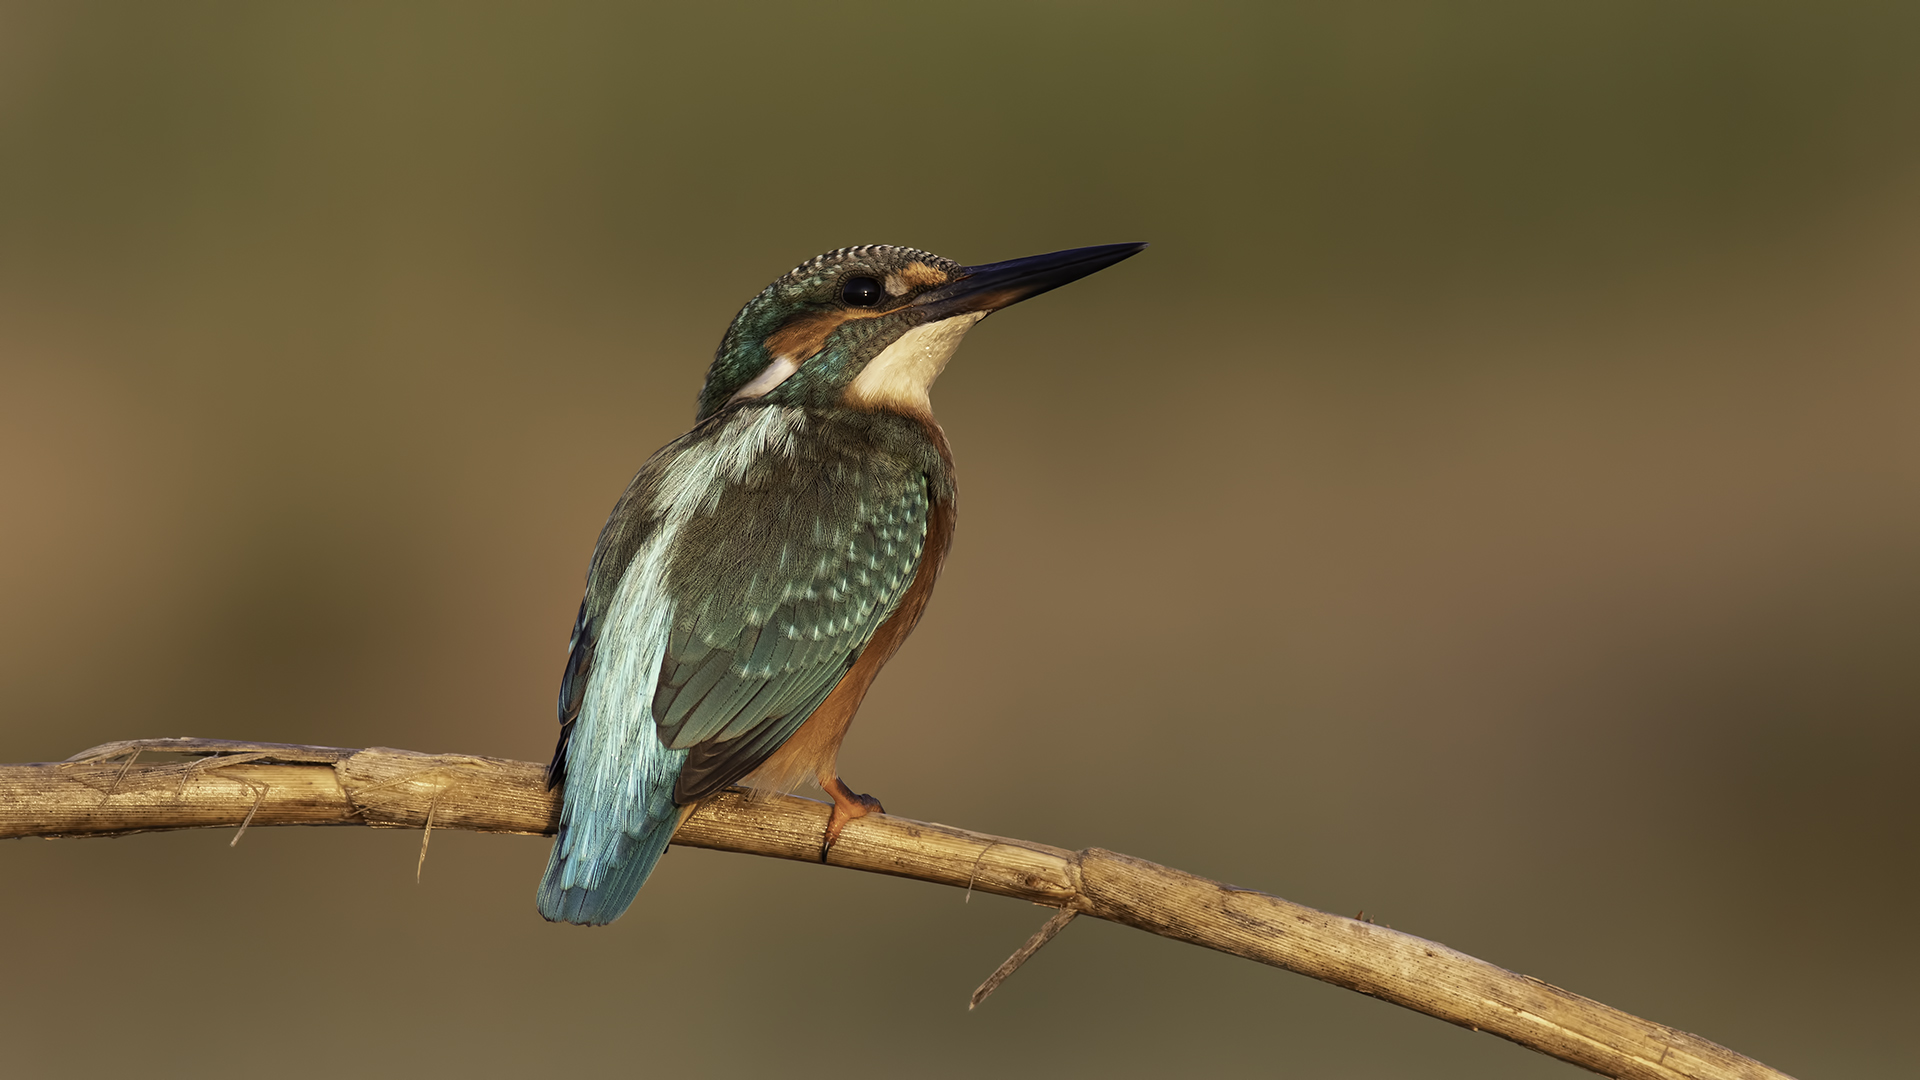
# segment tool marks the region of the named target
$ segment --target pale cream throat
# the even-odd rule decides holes
[[[914,327],[873,358],[849,386],[846,395],[849,402],[930,412],[930,388],[954,354],[967,331],[988,313],[973,312]]]

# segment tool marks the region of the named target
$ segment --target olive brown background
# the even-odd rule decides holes
[[[1920,8],[1910,4],[260,4],[0,5],[0,761],[50,760],[120,737],[183,734],[545,758],[563,649],[597,528],[639,462],[686,426],[710,350],[739,304],[803,257],[852,242],[910,243],[971,263],[1137,238],[1147,254],[981,325],[935,391],[963,485],[957,548],[924,625],[871,694],[841,760],[848,779],[902,814],[1069,846],[1101,845],[1416,933],[1721,1042],[1803,1077],[1912,1077],[1920,622]],[[545,840],[441,834],[416,886],[417,833],[280,829],[0,847],[0,1049],[8,1076],[533,1075],[1573,1077],[1572,1066],[1289,974],[1083,919],[976,1013],[965,996],[1046,914],[1006,900],[795,864],[676,849],[623,921],[598,932],[543,924],[532,909]]]

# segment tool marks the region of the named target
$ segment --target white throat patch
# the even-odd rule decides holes
[[[885,407],[920,413],[931,413],[929,390],[957,349],[966,332],[988,313],[973,312],[914,327],[872,359],[847,389],[846,396],[850,403]]]

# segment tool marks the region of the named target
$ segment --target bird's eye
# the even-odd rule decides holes
[[[869,277],[855,277],[846,281],[843,286],[842,295],[844,302],[851,306],[864,308],[876,306],[885,294],[880,283]]]

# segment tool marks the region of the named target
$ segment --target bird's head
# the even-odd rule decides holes
[[[928,391],[970,327],[993,311],[1083,277],[1137,253],[1147,245],[1134,243],[1081,248],[971,267],[918,249],[885,245],[843,248],[812,258],[775,281],[741,309],[722,340],[699,399],[698,418],[702,420],[738,402],[755,401],[814,407],[847,406],[928,414]]]

